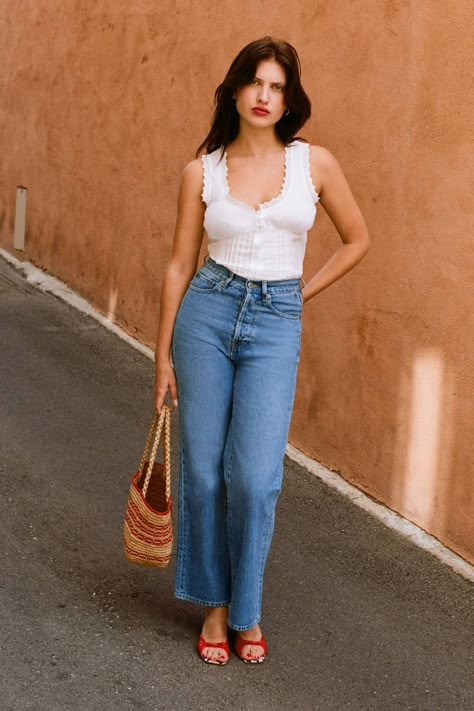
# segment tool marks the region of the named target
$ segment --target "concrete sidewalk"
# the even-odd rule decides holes
[[[473,672],[474,654],[472,615],[474,596],[471,584],[358,508],[288,459],[284,486],[278,507],[276,530],[267,568],[262,625],[269,644],[269,657],[263,665],[245,666],[234,656],[225,668],[205,666],[194,651],[203,610],[173,598],[174,559],[167,570],[143,569],[125,562],[122,551],[122,525],[130,476],[137,467],[153,411],[153,363],[91,319],[55,298],[34,288],[0,258],[0,533],[2,537],[0,591],[1,669],[1,711],[173,711],[290,711],[386,710],[469,711],[474,708]],[[174,414],[173,459],[176,474],[177,434]]]

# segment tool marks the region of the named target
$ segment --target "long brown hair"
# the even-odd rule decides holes
[[[225,149],[227,145],[235,139],[239,131],[239,115],[232,97],[235,90],[250,83],[255,77],[258,64],[264,60],[274,60],[281,65],[286,75],[285,100],[290,114],[282,116],[275,126],[276,132],[281,141],[286,145],[291,142],[300,128],[304,125],[311,115],[311,102],[301,84],[301,65],[296,49],[286,41],[275,39],[269,35],[247,44],[238,54],[233,61],[223,81],[216,89],[214,99],[214,112],[209,133],[196,151],[197,157],[205,147],[207,154],[219,148]]]

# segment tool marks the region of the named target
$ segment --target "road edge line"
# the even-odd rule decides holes
[[[383,504],[376,501],[343,478],[340,474],[333,471],[308,456],[289,443],[287,444],[286,453],[289,458],[307,470],[322,481],[328,486],[352,501],[356,505],[366,511],[379,520],[386,526],[411,541],[419,547],[435,556],[441,561],[467,580],[474,582],[474,566],[450,549],[433,536],[417,525]]]

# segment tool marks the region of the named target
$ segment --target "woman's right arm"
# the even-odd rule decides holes
[[[198,259],[203,237],[203,225],[205,205],[202,200],[203,174],[201,158],[191,161],[184,169],[179,190],[176,225],[171,258],[166,270],[161,291],[159,325],[155,353],[155,409],[160,413],[168,388],[173,402],[177,406],[177,391],[175,375],[170,360],[170,351],[175,320],[179,306],[190,281],[196,271]]]

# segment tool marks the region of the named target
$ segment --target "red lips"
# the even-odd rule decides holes
[[[265,115],[271,112],[268,111],[268,110],[262,107],[254,107],[252,110],[256,113],[260,115]]]

